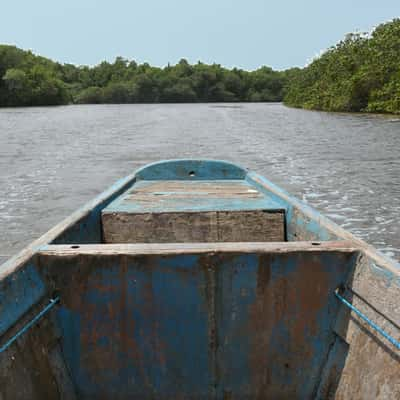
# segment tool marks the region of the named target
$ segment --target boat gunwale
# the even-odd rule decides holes
[[[84,217],[88,216],[93,209],[109,199],[117,192],[133,184],[136,179],[136,172],[120,179],[93,199],[89,201],[61,221],[37,239],[32,242],[11,258],[0,265],[0,282],[15,272],[33,257],[43,245],[49,244]]]
[[[307,217],[316,222],[321,226],[325,228],[342,240],[350,241],[354,243],[356,247],[360,248],[374,263],[376,267],[383,267],[400,278],[400,263],[386,256],[374,247],[363,240],[358,238],[354,235],[337,224],[310,206],[291,195],[287,192],[264,177],[250,170],[246,177],[249,181],[260,185],[280,198],[298,209]]]
[[[373,262],[376,268],[384,269],[400,278],[400,263],[387,257],[378,251],[375,247],[356,237],[323,215],[318,211],[288,193],[264,177],[255,172],[245,169],[230,162],[220,160],[194,159],[175,159],[173,160],[166,160],[152,163],[140,168],[133,173],[117,181],[110,187],[63,220],[4,263],[0,265],[0,282],[7,278],[28,262],[43,246],[48,245],[68,229],[92,212],[94,208],[106,202],[111,198],[119,191],[126,190],[138,180],[136,176],[150,166],[189,161],[221,163],[237,168],[245,172],[245,176],[243,180],[262,187],[263,189],[272,193],[290,205],[295,207],[307,217],[314,221],[335,235],[341,240],[354,242],[354,247],[363,251]],[[291,242],[280,242],[286,244]],[[322,243],[332,241],[322,241]],[[175,246],[180,245],[175,242]]]

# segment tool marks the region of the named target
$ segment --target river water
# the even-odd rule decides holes
[[[118,179],[147,163],[162,159],[191,157],[225,159],[253,169],[313,206],[342,226],[374,245],[392,258],[400,259],[400,120],[393,117],[315,112],[287,108],[280,104],[186,104],[182,105],[99,105],[6,109],[0,109],[0,262],[5,260]]]

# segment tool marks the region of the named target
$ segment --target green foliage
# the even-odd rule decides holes
[[[184,58],[176,65],[163,68],[153,67],[146,63],[141,65],[118,56],[112,64],[105,61],[94,67],[76,66],[69,64],[62,65],[11,46],[0,46],[0,106],[17,106],[66,104],[71,102],[78,103],[145,103],[166,102],[171,103],[192,102],[281,101],[286,77],[285,73],[277,72],[268,67],[264,67],[252,72],[235,69],[229,70],[217,64],[207,65],[200,62],[192,66]]]
[[[175,84],[171,86],[167,86],[163,91],[162,97],[163,101],[168,102],[176,103],[195,102],[197,99],[196,93],[193,89],[190,83],[183,81],[185,80],[180,80]]]
[[[82,90],[74,97],[75,103],[82,104],[98,104],[103,102],[103,91],[104,90],[99,87],[95,86],[91,86]]]
[[[284,89],[284,102],[290,106],[329,111],[354,111],[400,113],[400,19],[396,19],[390,22],[378,26],[370,36],[363,34],[350,34],[342,41],[327,51],[303,69],[296,69],[285,71],[286,85]]]
[[[329,111],[358,111],[400,113],[400,18],[377,27],[371,35],[359,34],[350,34],[303,69],[293,68],[279,73],[266,66],[250,72],[235,68],[230,70],[218,64],[209,65],[199,62],[192,66],[183,58],[174,66],[169,65],[164,68],[153,67],[146,63],[138,64],[134,61],[118,57],[111,63],[105,61],[94,67],[60,64],[12,46],[0,45],[0,106],[54,105],[72,103],[88,103],[223,102],[251,101],[258,102],[284,101],[290,106]]]
[[[70,101],[70,97],[66,83],[63,83],[62,66],[44,58],[33,55],[32,53],[23,51],[13,46],[0,46],[0,106],[20,106],[43,105],[52,105],[65,104]]]
[[[379,112],[400,113],[400,72],[399,74],[394,75],[392,79],[381,88],[372,91],[370,95],[370,100],[366,110],[370,112]]]

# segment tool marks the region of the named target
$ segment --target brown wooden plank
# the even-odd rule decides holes
[[[236,242],[214,243],[147,243],[113,244],[96,244],[74,245],[47,245],[39,251],[38,255],[56,255],[61,257],[66,256],[66,257],[83,254],[92,255],[107,255],[130,254],[134,255],[157,254],[196,254],[221,252],[264,253],[284,253],[301,251],[306,252],[322,253],[327,251],[350,252],[354,252],[358,250],[351,241],[308,242],[298,242]]]
[[[235,241],[250,242],[259,241],[263,242],[270,241],[285,241],[284,222],[284,214],[280,212],[265,212],[261,210],[253,211],[238,211],[226,212],[222,211],[202,212],[141,213],[105,213],[102,216],[104,243],[135,243],[139,242],[152,243],[179,242],[224,242]]]
[[[243,182],[211,182],[173,181],[156,181],[156,182],[144,185],[134,186],[124,200],[125,202],[152,203],[162,202],[166,199],[170,200],[175,199],[186,199],[211,197],[221,199],[258,199],[263,198],[263,194],[254,188]]]
[[[166,192],[175,192],[173,191],[184,192],[227,193],[233,194],[238,193],[248,194],[255,193],[260,193],[259,191],[245,183],[241,182],[233,182],[216,181],[210,182],[198,181],[194,182],[190,181],[157,181],[141,186],[136,186],[132,192],[133,193],[143,193]]]

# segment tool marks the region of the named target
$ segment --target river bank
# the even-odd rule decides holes
[[[308,112],[325,113],[336,115],[345,115],[364,116],[368,116],[387,119],[390,122],[400,122],[400,113],[391,113],[387,112],[387,113],[382,112],[378,113],[379,112],[357,111],[340,111],[320,110],[308,108],[298,107],[287,104],[285,102],[281,102],[282,105],[289,108],[306,111]]]

